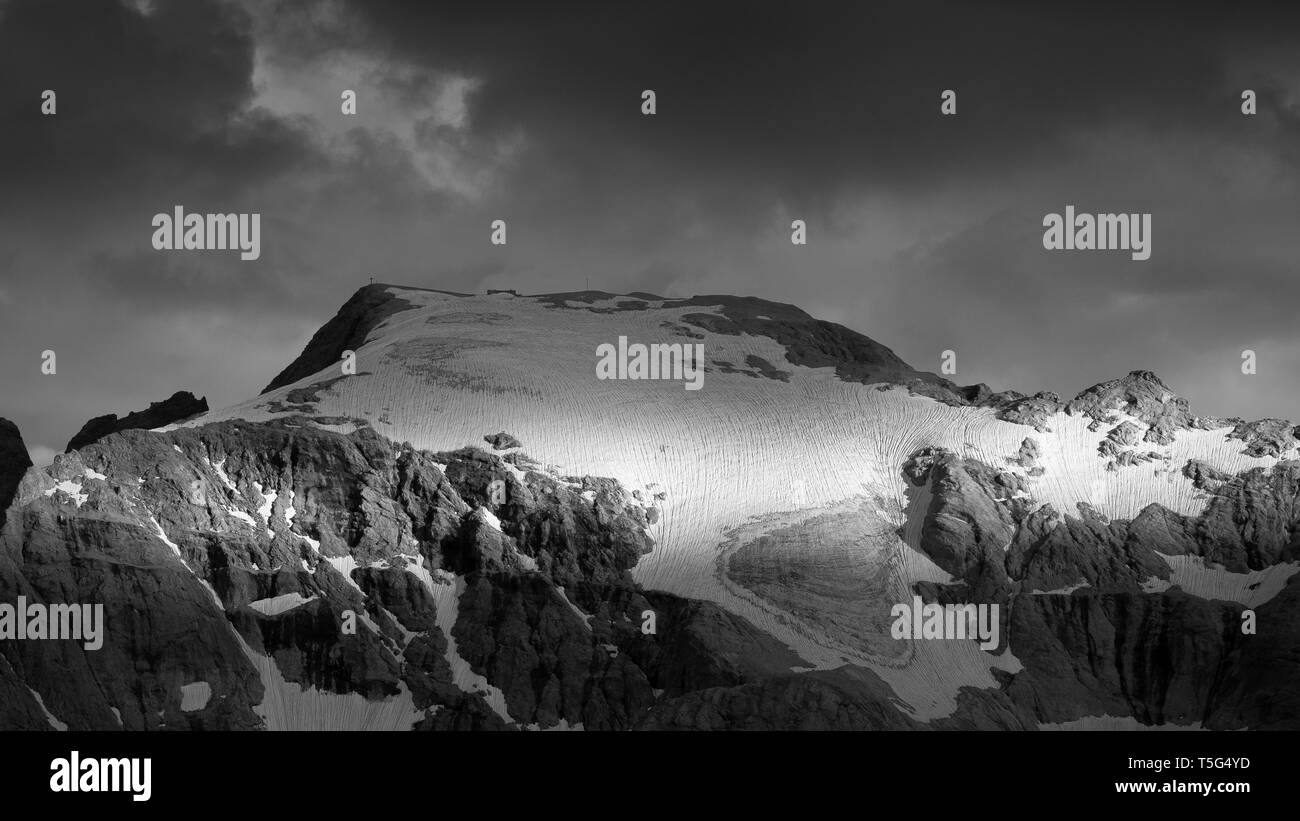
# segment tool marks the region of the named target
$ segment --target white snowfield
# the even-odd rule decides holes
[[[247,606],[266,616],[276,616],[297,608],[314,600],[316,596],[306,597],[297,592],[292,592],[273,597],[261,599],[250,602]]]
[[[853,663],[873,670],[894,688],[906,713],[923,721],[952,714],[960,686],[995,687],[991,668],[1020,669],[1011,653],[983,653],[973,641],[895,641],[889,637],[889,607],[910,600],[910,585],[919,580],[947,581],[947,574],[897,536],[899,527],[919,528],[917,516],[909,523],[902,465],[916,450],[935,445],[1024,476],[1032,499],[1074,516],[1081,501],[1112,518],[1129,518],[1154,501],[1183,514],[1199,514],[1207,500],[1180,471],[1191,457],[1228,472],[1275,464],[1276,458],[1252,458],[1223,430],[1181,432],[1169,447],[1142,444],[1138,449],[1158,451],[1165,459],[1109,471],[1096,450],[1111,426],[1089,432],[1090,419],[1059,414],[1049,421],[1051,433],[998,420],[990,409],[949,406],[901,389],[842,381],[831,368],[809,368],[789,363],[784,346],[765,336],[715,334],[693,327],[702,340],[675,335],[667,323],[680,324],[684,314],[718,313],[718,307],[668,307],[651,300],[647,309],[604,312],[630,296],[560,309],[510,294],[460,296],[393,288],[394,293],[417,306],[388,317],[357,352],[357,373],[320,392],[319,415],[365,418],[381,434],[426,450],[449,450],[469,445],[489,449],[483,435],[504,430],[518,438],[528,456],[570,474],[610,476],[654,499],[649,487],[667,492],[650,533],[656,544],[634,570],[645,587],[717,602],[789,645],[813,670]],[[707,370],[701,391],[686,391],[681,380],[601,380],[596,377],[597,347],[622,337],[641,343],[703,343]],[[854,583],[827,584],[810,598],[784,597],[776,581],[733,579],[729,559],[741,549],[768,551],[778,565],[800,555]],[[1276,573],[1255,589],[1246,589],[1259,579],[1226,579],[1192,562],[1178,562],[1174,580],[1192,594],[1247,598],[1254,604],[1281,585]],[[275,417],[266,406],[292,389],[343,375],[335,365],[297,383],[184,423],[191,426],[232,418],[260,421]],[[741,369],[752,354],[791,374],[789,381],[719,370],[718,360]],[[1027,435],[1037,440],[1044,475],[1032,478],[1012,460]],[[430,585],[439,601],[439,623],[454,623],[455,586]]]

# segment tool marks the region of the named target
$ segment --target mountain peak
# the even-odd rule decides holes
[[[1136,369],[1121,377],[1096,384],[1080,392],[1066,407],[1071,412],[1086,412],[1097,407],[1098,403],[1104,404],[1106,409],[1116,409],[1114,403],[1132,402],[1154,397],[1158,403],[1180,402],[1186,404],[1184,400],[1173,392],[1154,371],[1142,369]]]
[[[713,294],[671,299],[640,291],[623,295],[594,290],[528,295],[499,290],[485,294],[473,294],[374,283],[359,288],[327,323],[315,333],[300,355],[262,390],[263,394],[304,379],[338,363],[344,351],[360,349],[374,329],[393,314],[418,306],[402,294],[435,293],[468,299],[484,298],[499,299],[506,293],[513,299],[532,301],[547,308],[609,314],[698,307],[701,311],[682,314],[681,325],[710,333],[732,336],[748,335],[769,337],[784,346],[789,363],[814,368],[832,366],[842,381],[898,384],[950,404],[965,405],[991,395],[986,386],[959,386],[935,374],[914,369],[889,348],[843,325],[816,318],[796,306],[757,297]]]
[[[338,361],[345,350],[354,350],[362,345],[370,331],[391,314],[414,306],[393,293],[392,286],[375,283],[360,287],[340,308],[336,315],[317,331],[299,356],[279,373],[260,393],[266,393],[315,373]]]
[[[1119,381],[1131,383],[1142,383],[1153,384],[1163,388],[1168,389],[1166,385],[1153,371],[1139,369],[1131,371]]]
[[[1154,372],[1147,370],[1133,370],[1124,377],[1097,384],[1083,391],[1067,404],[1065,409],[1068,414],[1089,416],[1100,424],[1116,421],[1114,412],[1124,413],[1137,419],[1148,426],[1145,441],[1166,444],[1172,441],[1177,430],[1195,427],[1196,421],[1186,400],[1172,392]]]

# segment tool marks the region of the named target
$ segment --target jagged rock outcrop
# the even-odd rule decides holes
[[[205,398],[197,398],[189,391],[178,391],[166,400],[151,403],[147,409],[133,412],[122,418],[109,414],[93,418],[69,441],[65,452],[71,452],[95,442],[112,433],[132,429],[150,429],[162,427],[207,412],[209,408]]]
[[[1103,424],[1110,420],[1112,411],[1118,411],[1136,418],[1147,426],[1143,441],[1163,445],[1171,443],[1179,430],[1194,427],[1195,417],[1191,414],[1187,401],[1173,393],[1153,372],[1136,369],[1122,378],[1098,384],[1082,392],[1065,406],[1065,412],[1074,415],[1086,415]]]
[[[651,707],[712,686],[745,684],[756,675],[786,672],[801,661],[745,622],[710,605],[644,595],[628,571],[650,547],[646,505],[608,478],[550,476],[532,466],[523,473],[493,454],[470,448],[451,454],[429,454],[389,442],[367,427],[344,436],[293,417],[269,423],[224,422],[160,433],[133,429],[108,436],[28,475],[19,487],[14,514],[0,536],[0,600],[102,603],[106,609],[104,646],[92,652],[73,642],[9,642],[0,651],[0,690],[13,695],[0,710],[2,726],[40,728],[52,717],[72,729],[250,729],[267,726],[335,726],[344,719],[365,726],[413,726],[426,729],[570,725],[612,730],[646,725]],[[853,699],[880,714],[895,713],[878,683]],[[508,482],[506,502],[494,505],[489,484]],[[201,683],[206,696],[191,704],[185,692]],[[648,613],[658,625],[658,635],[641,630]],[[480,676],[483,686],[466,689],[464,676]]]
[[[163,727],[250,728],[294,719],[292,714],[262,715],[291,696],[266,691],[277,679],[314,692],[359,696],[351,709],[365,715],[367,702],[409,698],[412,722],[431,727],[501,727],[507,723],[478,695],[456,687],[448,643],[465,581],[441,568],[496,537],[497,549],[514,538],[494,531],[487,514],[462,500],[431,456],[388,442],[367,427],[347,436],[316,428],[299,417],[266,424],[229,422],[159,433],[132,430],[116,434],[59,459],[49,473],[33,472],[19,489],[15,515],[3,530],[3,557],[21,557],[18,564],[0,568],[0,599],[26,594],[35,600],[104,602],[108,637],[94,653],[64,642],[7,643],[2,653],[19,678],[38,688],[51,712],[72,728],[116,727]],[[468,573],[477,579],[496,579],[522,573],[533,558],[516,552],[518,563],[477,564]],[[213,693],[203,709],[181,711],[179,689],[198,679]],[[602,531],[597,549],[637,557],[645,548],[643,540],[619,553],[614,539]],[[570,533],[570,564],[582,567],[587,545]],[[143,663],[154,684],[141,694],[133,669]],[[50,663],[70,672],[56,681],[42,676]],[[585,509],[589,504],[575,492],[567,498]],[[530,576],[553,588],[549,577]]]
[[[1233,430],[1228,434],[1230,438],[1241,440],[1247,444],[1244,451],[1247,455],[1257,457],[1268,456],[1279,457],[1300,444],[1296,435],[1297,427],[1287,420],[1271,418],[1250,422],[1238,421]]]
[[[1134,519],[1109,521],[1082,504],[1077,516],[1056,511],[1050,504],[1036,505],[1018,477],[942,450],[926,449],[915,454],[903,468],[909,483],[926,486],[928,503],[923,509],[909,509],[909,516],[924,516],[918,548],[947,571],[972,583],[1001,585],[1016,580],[1033,589],[1055,589],[1083,579],[1095,587],[1117,587],[1133,591],[1147,578],[1168,578],[1168,566],[1155,554],[1196,556],[1238,574],[1300,560],[1300,481],[1300,461],[1282,462],[1270,469],[1256,468],[1232,476],[1200,462],[1189,462],[1183,471],[1208,498],[1204,512],[1195,517],[1178,514],[1158,504],[1147,505]]]
[[[1017,397],[999,407],[998,418],[1018,424],[1028,425],[1040,432],[1052,432],[1049,423],[1050,418],[1062,410],[1063,404],[1055,393],[1041,392],[1031,397]]]
[[[367,427],[343,435],[291,417],[269,423],[221,422],[163,433],[128,429],[58,458],[48,471],[30,471],[17,490],[15,514],[0,533],[0,600],[104,603],[106,640],[93,652],[73,642],[8,642],[0,650],[1,725],[39,729],[55,721],[72,729],[245,729],[299,726],[356,726],[439,729],[581,726],[588,729],[692,727],[917,728],[895,708],[889,686],[862,670],[804,677],[790,671],[806,663],[756,627],[715,605],[641,591],[629,571],[651,547],[647,503],[607,478],[550,475],[525,459],[506,460],[476,447],[434,455],[390,442]],[[988,693],[952,719],[964,726],[1023,726],[1027,712]],[[996,476],[954,465],[941,455],[939,468],[961,484],[996,484]],[[497,480],[506,484],[505,499],[493,496]]]
[[[927,449],[912,457],[904,466],[904,474],[914,488],[925,487],[930,502],[921,510],[918,496],[914,493],[909,517],[923,516],[923,522],[918,549],[951,574],[967,583],[975,600],[985,601],[995,597],[1007,585],[1004,563],[1004,553],[1016,530],[1016,522],[1027,514],[1022,479],[1015,474],[990,468],[977,462],[962,459],[947,451]]]
[[[1045,472],[1045,468],[1037,463],[1042,454],[1038,442],[1032,437],[1025,437],[1022,442],[1013,461],[1021,467],[1025,469],[1028,476],[1033,477],[1042,476]]]
[[[1152,371],[1136,370],[1121,378],[1097,384],[1081,392],[1066,404],[1055,393],[1043,392],[1027,398],[1011,392],[988,395],[971,403],[995,408],[999,419],[1032,427],[1043,433],[1051,433],[1050,418],[1061,412],[1090,418],[1089,431],[1107,430],[1107,438],[1099,446],[1099,456],[1109,460],[1111,469],[1139,464],[1162,458],[1158,452],[1137,448],[1143,443],[1161,446],[1172,444],[1181,430],[1203,430],[1230,427],[1229,437],[1245,443],[1244,454],[1255,457],[1284,457],[1300,444],[1300,428],[1287,420],[1271,418],[1248,422],[1241,419],[1193,415],[1186,400],[1176,395]],[[1122,419],[1122,415],[1132,416],[1137,422]]]
[[[91,651],[75,641],[0,642],[0,726],[12,728],[141,729],[369,728],[404,729],[1020,729],[1102,715],[1221,728],[1297,726],[1297,641],[1300,462],[1272,462],[1293,452],[1294,429],[1284,421],[1198,420],[1152,373],[1140,371],[1086,390],[1073,400],[956,384],[912,369],[875,341],[777,303],[723,296],[670,301],[646,294],[493,295],[464,312],[460,295],[436,298],[363,287],[272,384],[285,389],[229,412],[279,418],[110,433],[20,477],[0,538],[0,601],[103,603],[105,646]],[[534,422],[557,397],[537,390],[462,390],[456,404],[434,402],[479,367],[509,371],[507,321],[570,320],[551,311],[667,311],[644,326],[737,348],[731,361],[709,360],[720,388],[745,383],[734,399],[693,416],[733,461],[715,459],[693,480],[677,455],[655,427],[667,414],[633,416],[619,428],[653,455],[650,469],[620,463],[610,471],[645,485],[557,469],[581,449]],[[968,646],[918,644],[892,632],[894,603],[917,594],[932,604],[998,604],[1000,642],[987,658]],[[491,333],[491,356],[466,356],[406,394],[403,370],[447,342],[385,351],[353,385],[334,369],[342,350],[423,333],[442,322],[463,334]],[[1188,429],[1228,428],[1265,467],[1227,471],[1203,461],[1174,465],[1170,443]],[[805,394],[848,405],[832,451],[799,465],[800,438],[779,429],[801,415]],[[1128,519],[1078,500],[1099,474],[1094,448],[1119,474],[1109,486],[1121,493],[1153,485],[1193,516],[1150,503]],[[758,393],[785,414],[758,415],[788,450],[766,454],[766,437],[728,437],[733,409],[758,413]],[[723,605],[641,588],[633,576],[660,527],[675,543],[645,576],[692,596],[697,588]],[[700,481],[766,500],[732,522]],[[679,554],[683,526],[721,535],[715,556]],[[384,437],[381,430],[452,445],[435,453]],[[403,317],[399,338],[384,337],[386,319],[407,309],[429,312]],[[533,400],[527,424],[500,403]],[[1257,635],[1240,630],[1247,607],[1261,620]],[[506,430],[527,431],[539,463]],[[583,315],[576,324],[615,330],[607,318]],[[493,428],[460,427],[476,408]],[[556,427],[593,410],[571,405]],[[1034,498],[1035,488],[1049,488],[1057,507]],[[875,383],[880,394],[832,382]],[[895,387],[954,406],[940,409]],[[811,382],[800,366],[828,368]],[[833,487],[807,487],[822,474]]]
[[[484,440],[496,450],[507,450],[513,448],[521,447],[521,442],[513,436],[503,430],[501,432],[484,436]]]
[[[17,426],[7,419],[0,418],[0,526],[4,523],[6,512],[23,475],[32,464],[28,451]]]
[[[338,364],[344,351],[358,349],[363,345],[369,333],[391,315],[412,307],[411,303],[389,291],[390,286],[382,284],[369,284],[358,289],[339,310],[336,315],[317,331],[299,356],[275,377],[260,393],[266,393],[314,374],[329,366]]]
[[[655,706],[643,725],[645,729],[660,730],[896,730],[917,729],[917,724],[889,705],[889,688],[881,681],[846,680],[843,675],[816,673],[801,675],[788,674],[761,679],[732,687],[701,690]]]
[[[1008,485],[997,471],[947,452],[928,449],[913,455],[903,473],[916,488],[908,517],[924,516],[916,547],[957,579],[955,585],[920,584],[917,589],[931,602],[1001,602],[1010,649],[1025,668],[1009,680],[1004,692],[1043,722],[1068,721],[1091,715],[1132,716],[1143,723],[1202,723],[1208,727],[1300,726],[1296,698],[1269,699],[1300,684],[1296,632],[1287,621],[1300,599],[1300,574],[1284,575],[1282,591],[1254,606],[1259,619],[1269,619],[1270,635],[1242,633],[1243,604],[1231,599],[1190,595],[1168,585],[1174,577],[1168,557],[1183,558],[1231,573],[1261,571],[1300,560],[1300,507],[1300,461],[1230,475],[1194,461],[1183,470],[1209,498],[1204,513],[1192,518],[1151,503],[1131,520],[1109,520],[1082,503],[1076,517],[1026,499],[1006,499]],[[1255,690],[1241,686],[1247,663]]]
[[[1234,572],[1246,572],[1300,559],[1300,461],[1284,461],[1269,469],[1257,468],[1232,476],[1190,464],[1187,469],[1199,488],[1210,494],[1208,504],[1191,529],[1195,540],[1195,553]]]
[[[1191,724],[1202,722],[1219,729],[1235,725],[1228,715],[1220,719],[1215,698],[1222,667],[1246,642],[1240,631],[1240,605],[1197,598],[1186,594],[1082,593],[1074,595],[1018,596],[1009,619],[1014,652],[1025,668],[1006,688],[1012,698],[1034,708],[1043,722],[1067,721],[1090,715],[1132,716],[1145,724]]]

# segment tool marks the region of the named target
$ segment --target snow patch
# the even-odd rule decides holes
[[[304,597],[297,591],[273,597],[256,600],[249,603],[249,607],[266,616],[275,616],[303,605],[316,599],[316,596]]]
[[[45,491],[44,495],[51,498],[56,492],[60,492],[70,497],[75,503],[76,507],[80,508],[89,499],[89,495],[82,492],[82,487],[81,483],[68,480],[64,480],[57,483],[54,488]]]
[[[1091,584],[1085,579],[1081,579],[1080,581],[1072,585],[1065,587],[1047,591],[1035,589],[1031,592],[1035,595],[1068,595],[1079,589],[1089,588]]]
[[[153,526],[157,535],[165,544],[171,548],[177,557],[183,559],[179,546],[170,540],[160,524],[153,515],[150,514],[149,521]]]
[[[569,608],[582,619],[588,630],[591,630],[591,621],[593,616],[585,613],[578,608],[567,596],[564,587],[560,586],[556,586],[556,590]]]
[[[199,681],[181,686],[182,703],[180,708],[182,712],[191,712],[204,709],[211,697],[211,687],[207,681]]]
[[[1282,590],[1290,577],[1300,571],[1300,562],[1273,565],[1262,570],[1239,573],[1230,572],[1220,565],[1207,565],[1203,557],[1182,555],[1176,556],[1157,553],[1172,568],[1168,581],[1153,576],[1143,583],[1143,592],[1163,592],[1175,586],[1180,587],[1185,593],[1202,598],[1237,602],[1249,608],[1254,608],[1270,600]]]
[[[224,469],[225,459],[211,463],[213,468],[218,477],[229,490],[233,491],[237,491],[237,487],[228,475]]]
[[[274,491],[264,493],[262,484],[259,482],[253,482],[254,490],[263,497],[263,503],[257,511],[259,516],[265,521],[270,522],[274,504],[279,494]]]
[[[28,687],[29,691],[36,701],[44,714],[49,725],[56,730],[61,731],[67,731],[68,727],[66,723],[59,721],[48,709],[45,704],[41,695],[34,689]]]
[[[399,694],[382,700],[372,701],[357,693],[338,694],[300,686],[285,679],[273,658],[254,651],[232,626],[232,632],[262,681],[265,694],[262,703],[254,707],[254,712],[263,719],[268,730],[289,730],[382,731],[409,730],[426,714],[415,707],[413,697],[403,682],[398,682]]]
[[[481,520],[489,526],[498,532],[503,532],[500,520],[494,513],[485,507],[480,507],[477,511]]]
[[[459,600],[466,587],[463,578],[438,569],[435,576],[424,567],[423,557],[419,556],[417,563],[408,563],[407,569],[423,581],[436,603],[436,623],[447,640],[445,658],[453,671],[453,683],[464,692],[482,694],[489,705],[506,723],[514,723],[508,712],[503,692],[471,669],[469,662],[460,657],[452,630],[458,618]]]
[[[364,593],[356,582],[351,578],[351,572],[359,567],[359,564],[352,555],[348,555],[341,557],[325,557],[325,561],[329,563],[332,567],[342,575],[344,580],[359,593]],[[316,543],[317,548],[320,543]]]

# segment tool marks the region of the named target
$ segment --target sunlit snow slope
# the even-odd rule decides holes
[[[948,574],[899,538],[908,526],[902,465],[916,450],[933,445],[1024,475],[1031,498],[1072,514],[1083,501],[1109,517],[1132,517],[1152,501],[1184,514],[1197,514],[1206,503],[1180,469],[1192,457],[1229,472],[1276,463],[1276,457],[1251,458],[1221,430],[1183,430],[1171,445],[1147,447],[1163,459],[1110,471],[1096,451],[1107,430],[1088,430],[1089,418],[1059,414],[1049,420],[1050,433],[999,420],[990,408],[948,405],[898,386],[845,381],[832,366],[810,368],[792,361],[787,346],[761,333],[761,315],[740,334],[717,332],[700,315],[723,318],[724,307],[633,297],[572,299],[446,293],[395,288],[389,291],[409,304],[381,321],[356,349],[356,374],[344,378],[338,362],[238,405],[216,410],[186,425],[235,418],[257,421],[304,410],[346,431],[349,418],[364,420],[385,436],[433,451],[483,445],[483,436],[503,430],[520,440],[525,453],[568,474],[613,476],[660,508],[651,532],[657,546],[635,569],[644,586],[717,602],[787,643],[812,668],[835,668],[847,662],[870,668],[892,685],[911,715],[924,720],[952,713],[960,686],[995,687],[991,667],[1019,668],[1014,655],[982,653],[974,642],[897,642],[889,637],[889,607],[910,598],[910,585],[918,580],[948,581]],[[622,336],[632,343],[702,343],[707,367],[702,390],[688,392],[681,381],[598,380],[597,348]],[[806,561],[815,576],[791,596],[777,573],[763,577],[763,550],[777,567]],[[1042,476],[1032,476],[1011,461],[1026,436],[1037,439]],[[746,578],[732,578],[726,557],[742,547],[759,554]],[[1177,571],[1184,576],[1212,572],[1183,561]],[[1242,585],[1206,583],[1200,588],[1238,590]]]

